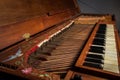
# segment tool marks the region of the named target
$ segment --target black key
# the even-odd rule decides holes
[[[95,46],[91,46],[89,52],[101,53],[104,54],[103,50],[104,52],[104,48],[102,47]]]
[[[99,26],[99,30],[106,30],[106,24],[100,24]]]
[[[97,33],[104,34],[106,33],[106,24],[100,24],[98,29]]]
[[[95,38],[96,37],[97,38],[101,38],[105,39],[105,35],[101,34],[96,34]]]
[[[87,58],[88,57],[99,59],[103,60],[104,59],[102,55],[91,54],[87,54]]]
[[[83,65],[86,66],[95,68],[102,69],[103,69],[102,65],[101,64],[97,64],[92,62],[84,62]]]
[[[104,46],[105,44],[105,43],[104,39],[100,39],[96,38],[93,40],[93,44],[97,45],[101,45]]]
[[[87,57],[85,60],[85,61],[90,62],[98,63],[103,64],[104,62],[102,60],[94,58]]]
[[[104,30],[98,30],[97,33],[105,35],[103,34],[106,34],[106,31]]]

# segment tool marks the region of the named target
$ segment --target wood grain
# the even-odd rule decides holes
[[[14,0],[14,4],[9,0],[3,0],[5,1],[0,1],[0,20],[0,50],[13,44],[24,39],[23,38],[22,36],[26,33],[30,33],[28,34],[33,35],[50,27],[57,24],[69,19],[78,14],[78,12],[72,0],[63,0],[59,1],[53,0],[52,1],[46,0],[23,0],[25,1]]]

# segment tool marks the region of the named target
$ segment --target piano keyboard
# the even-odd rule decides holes
[[[101,69],[112,72],[117,73],[119,73],[118,60],[117,55],[116,44],[114,30],[114,25],[110,24],[100,24],[95,36],[91,46],[90,47],[89,51],[88,51],[87,55],[83,64],[85,66],[87,66],[95,68]]]

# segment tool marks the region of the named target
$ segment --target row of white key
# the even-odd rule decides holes
[[[114,25],[112,24],[107,24],[106,31],[106,39],[104,40],[106,40],[105,44],[106,42],[105,47],[105,51],[104,64],[104,68],[103,69],[107,71],[116,72],[114,73],[119,73],[118,60],[117,55],[116,44],[114,30]]]

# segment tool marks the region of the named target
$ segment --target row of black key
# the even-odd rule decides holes
[[[104,65],[103,59],[104,61],[104,56],[102,55],[106,54],[104,52],[105,50],[103,46],[105,46],[105,38],[106,28],[106,24],[101,24],[100,23],[99,28],[96,34],[92,44],[94,44],[90,47],[89,52],[86,57],[85,61],[83,65],[86,66],[92,67],[100,69],[103,69],[103,63]],[[93,46],[94,45],[96,46]]]

